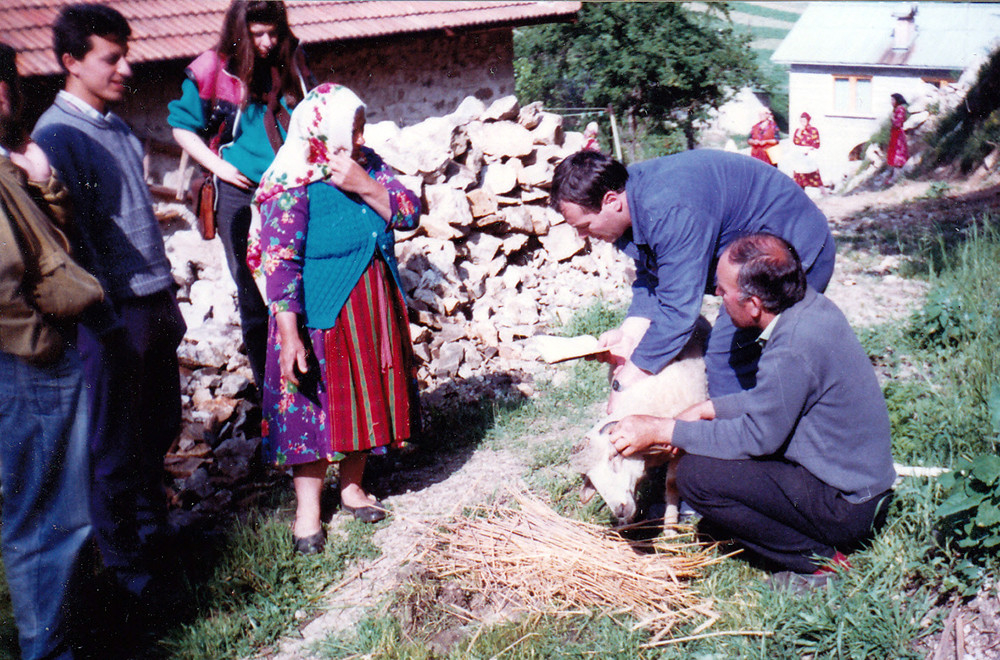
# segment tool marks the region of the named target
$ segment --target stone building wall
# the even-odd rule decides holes
[[[430,116],[439,116],[452,112],[465,97],[474,96],[488,105],[494,100],[514,93],[512,29],[507,28],[446,37],[438,35],[391,38],[375,41],[349,41],[311,47],[308,51],[312,68],[318,79],[344,84],[357,92],[367,105],[368,122],[390,120],[401,126],[412,125]]]
[[[429,116],[440,116],[452,112],[465,97],[474,95],[488,105],[494,100],[514,93],[512,29],[507,28],[461,34],[454,36],[422,35],[308,45],[306,51],[312,68],[319,82],[337,82],[353,88],[368,106],[368,122],[391,120],[401,127],[414,124]],[[115,111],[127,121],[140,138],[172,142],[170,128],[166,122],[168,102],[179,97],[187,59],[134,65],[131,92]],[[26,89],[30,115],[38,116],[52,101],[62,82],[60,75],[27,80]]]

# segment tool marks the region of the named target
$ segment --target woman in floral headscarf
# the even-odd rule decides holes
[[[812,117],[806,112],[802,112],[800,119],[800,128],[796,129],[793,136],[793,144],[800,148],[799,156],[793,167],[793,180],[804,189],[808,187],[818,187],[825,195],[826,189],[823,184],[818,165],[813,154],[820,146],[820,136],[818,130],[810,122]]]
[[[367,523],[383,519],[385,508],[363,490],[361,483],[367,456],[404,443],[411,433],[412,390],[412,354],[407,317],[394,254],[393,229],[414,229],[420,212],[418,197],[402,186],[375,152],[363,146],[364,104],[347,88],[326,83],[312,90],[293,112],[288,136],[262,181],[254,200],[261,212],[259,264],[252,253],[247,261],[264,274],[271,318],[263,395],[263,444],[266,455],[278,465],[292,466],[297,505],[293,532],[296,551],[306,554],[320,553],[326,540],[320,516],[320,497],[328,465],[338,461],[341,508]]]

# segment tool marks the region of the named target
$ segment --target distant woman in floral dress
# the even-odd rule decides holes
[[[903,127],[908,115],[906,100],[898,93],[893,93],[891,99],[893,108],[891,118],[891,130],[887,156],[887,162],[891,172],[888,182],[893,183],[899,175],[899,169],[904,166],[909,157],[908,145]]]
[[[419,199],[398,182],[376,153],[363,146],[364,104],[347,88],[326,83],[311,91],[295,109],[287,138],[254,198],[261,211],[261,262],[271,316],[263,400],[265,453],[275,464],[292,466],[297,505],[293,532],[295,550],[308,555],[322,551],[325,540],[320,514],[320,497],[328,465],[338,461],[341,507],[361,521],[376,522],[385,516],[384,507],[361,488],[367,455],[402,445],[411,434],[412,348],[394,252],[393,229],[414,229],[420,212]]]
[[[800,128],[796,129],[793,135],[793,144],[799,147],[801,152],[793,170],[793,179],[801,188],[816,187],[825,192],[818,165],[812,154],[820,148],[820,136],[818,130],[810,122],[812,117],[804,111],[800,118]]]
[[[773,166],[778,166],[770,157],[767,150],[778,145],[778,128],[774,120],[773,114],[770,110],[766,109],[761,112],[759,121],[752,127],[748,143],[751,148],[751,156]]]

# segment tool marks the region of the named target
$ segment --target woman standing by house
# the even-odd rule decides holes
[[[906,100],[898,93],[893,93],[891,97],[892,106],[891,125],[891,131],[887,154],[887,163],[890,168],[890,175],[887,182],[892,185],[899,175],[899,169],[904,166],[909,157],[908,145],[903,127],[908,116]]]
[[[751,129],[748,143],[751,148],[751,156],[773,166],[778,166],[770,157],[768,150],[778,145],[778,128],[774,120],[773,113],[768,109],[764,109],[760,114],[759,120]]]
[[[800,150],[799,156],[793,168],[793,179],[801,188],[816,187],[825,193],[819,167],[813,153],[820,148],[820,136],[818,131],[811,123],[811,117],[807,112],[803,112],[800,117],[800,127],[793,133],[793,142]]]
[[[263,445],[266,456],[279,466],[291,466],[297,503],[293,533],[295,550],[306,555],[322,551],[325,540],[320,514],[321,491],[329,464],[338,462],[341,508],[360,520],[373,523],[385,517],[384,507],[363,490],[362,479],[368,453],[384,453],[389,446],[400,446],[411,435],[412,350],[407,316],[395,260],[393,230],[415,228],[421,208],[417,196],[402,186],[375,152],[363,146],[364,104],[347,88],[327,83],[312,90],[293,114],[287,140],[264,177],[254,200],[261,208],[261,264],[272,314],[263,395]]]
[[[233,0],[227,11],[217,45],[194,60],[186,69],[187,78],[182,85],[182,97],[170,103],[168,120],[176,141],[191,157],[214,175],[217,185],[216,220],[231,276],[236,283],[243,338],[258,389],[263,383],[268,312],[246,265],[247,238],[251,216],[250,204],[258,182],[274,158],[286,130],[288,113],[306,95],[308,74],[297,40],[289,28],[284,2]]]

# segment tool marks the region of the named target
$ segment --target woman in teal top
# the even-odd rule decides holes
[[[170,103],[168,122],[173,128],[174,138],[187,153],[215,176],[218,189],[216,219],[219,234],[225,249],[229,270],[236,284],[243,337],[252,371],[258,388],[262,384],[266,347],[267,309],[246,267],[247,238],[251,216],[250,204],[257,185],[274,158],[277,147],[269,136],[269,124],[275,139],[284,139],[285,131],[280,121],[306,94],[304,59],[288,24],[284,2],[234,0],[228,9],[217,46],[196,58],[186,69],[187,78],[182,84],[182,98]]]
[[[363,146],[364,106],[354,93],[341,86],[325,84],[314,89],[294,111],[287,140],[264,177],[254,201],[261,207],[261,233],[250,249],[252,265],[263,273],[272,317],[263,394],[263,448],[266,458],[279,466],[291,466],[297,502],[294,529],[296,551],[308,554],[321,551],[325,539],[320,518],[320,498],[328,465],[337,463],[342,508],[358,519],[371,523],[384,518],[384,507],[361,488],[366,457],[400,445],[411,436],[417,412],[408,320],[394,257],[394,229],[414,229],[420,214],[419,199],[396,179],[375,152]]]

